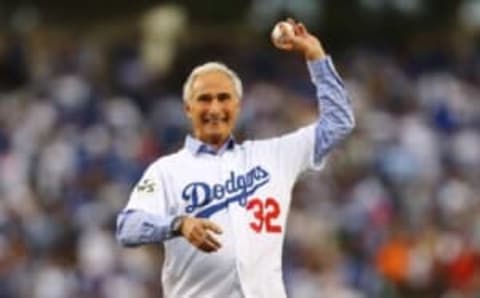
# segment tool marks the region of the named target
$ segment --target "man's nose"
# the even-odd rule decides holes
[[[210,105],[209,107],[209,111],[212,113],[220,113],[222,108],[222,104],[219,101],[219,100],[215,98],[215,99],[212,100]]]

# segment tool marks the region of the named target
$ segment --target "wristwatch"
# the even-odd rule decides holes
[[[177,216],[172,220],[170,228],[171,228],[171,232],[172,236],[180,236],[181,234],[181,229],[183,222],[184,217],[185,219],[185,215],[181,215]]]

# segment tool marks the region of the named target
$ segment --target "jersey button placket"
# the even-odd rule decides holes
[[[245,239],[245,232],[244,228],[247,224],[246,209],[239,204],[238,200],[229,204],[227,208],[228,216],[229,217],[232,229],[235,254],[235,268],[238,279],[238,283],[236,286],[242,289],[243,295],[247,297],[248,290],[242,282],[245,278],[245,270],[242,270],[242,259],[246,257],[244,255],[249,248],[249,241]],[[239,163],[238,154],[239,152],[232,151],[226,152],[222,155],[222,160],[221,164],[223,177],[225,181],[231,178],[231,172],[233,171],[235,176],[244,174],[245,168],[243,164]],[[227,196],[234,196],[242,191],[239,190]]]

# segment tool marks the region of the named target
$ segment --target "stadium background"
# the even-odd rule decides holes
[[[480,296],[480,132],[480,38],[480,1],[386,0],[318,1],[313,0],[191,1],[0,1],[0,297],[66,298],[160,297],[161,252],[154,246],[131,249],[119,248],[113,236],[115,214],[124,206],[131,188],[149,162],[180,147],[189,125],[182,113],[181,84],[192,67],[208,60],[221,60],[236,69],[246,85],[242,116],[238,129],[238,138],[263,138],[285,132],[313,118],[316,109],[313,93],[302,58],[276,51],[269,43],[269,31],[275,21],[289,15],[303,21],[318,35],[333,58],[353,98],[358,124],[353,135],[330,158],[325,172],[305,175],[295,189],[285,244],[284,277],[290,297],[367,298],[384,297],[459,298]]]

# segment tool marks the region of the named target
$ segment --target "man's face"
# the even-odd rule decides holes
[[[228,75],[220,71],[211,71],[200,74],[196,77],[192,85],[192,96],[185,102],[185,109],[187,116],[192,120],[193,133],[196,138],[217,148],[221,147],[231,134],[235,126],[240,109],[240,100],[235,91],[233,82]]]

